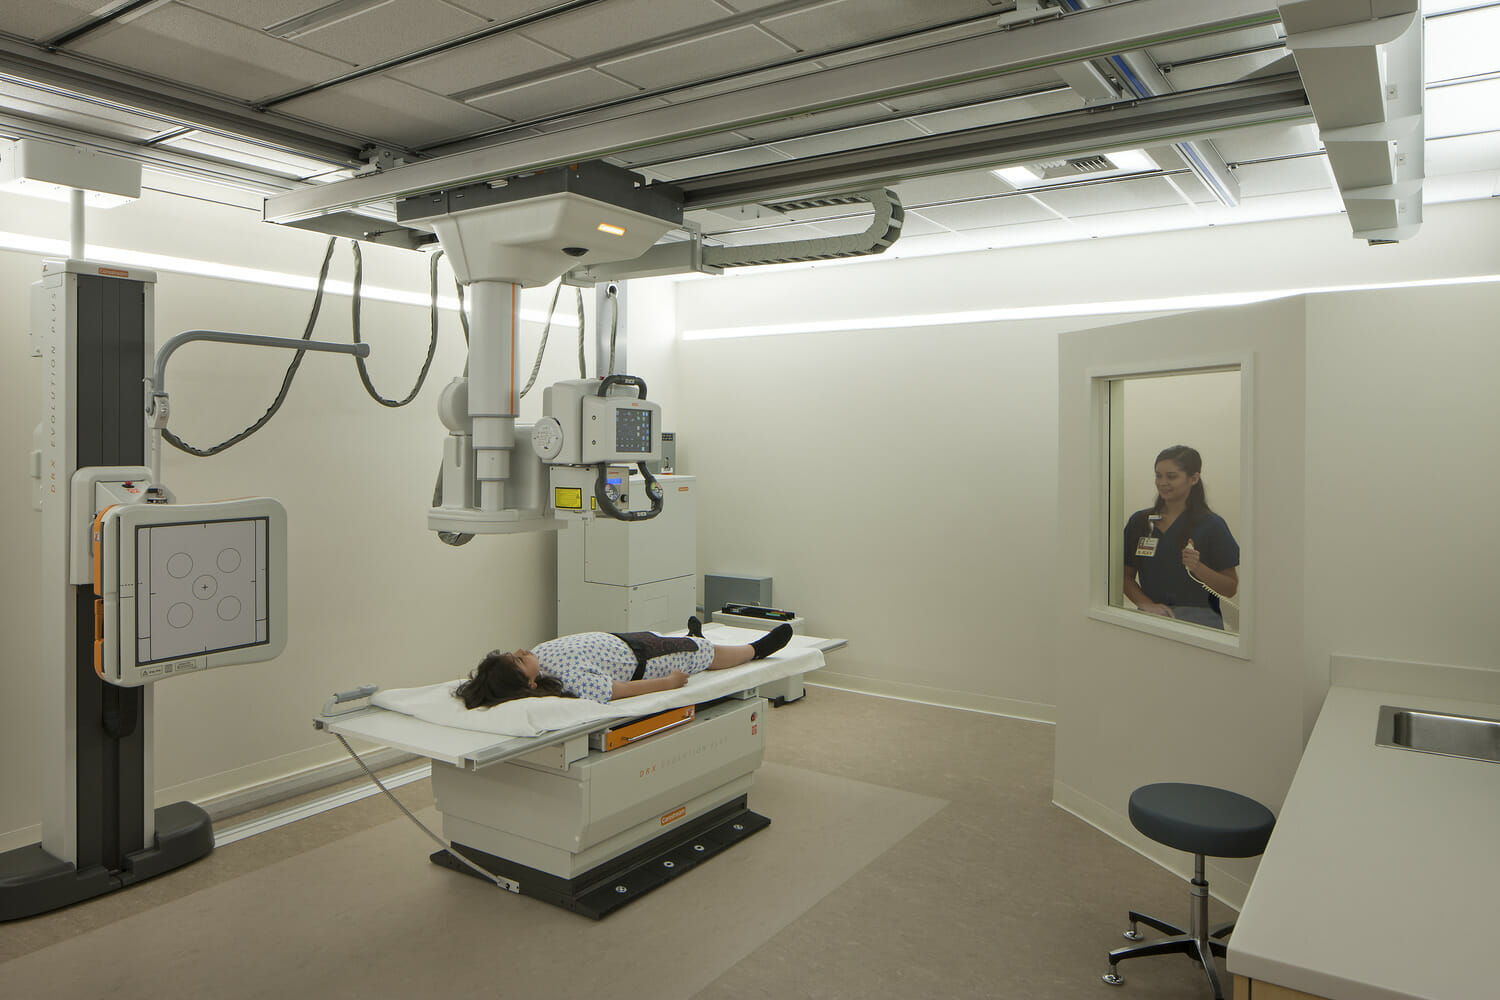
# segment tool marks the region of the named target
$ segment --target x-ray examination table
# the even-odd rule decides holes
[[[769,825],[770,820],[749,810],[747,796],[764,753],[768,702],[757,694],[757,686],[821,668],[824,651],[841,647],[845,642],[795,635],[791,645],[768,658],[739,667],[694,675],[685,687],[604,705],[560,699],[524,699],[516,711],[542,709],[550,717],[523,719],[515,730],[562,724],[533,736],[502,735],[440,724],[448,716],[467,725],[484,719],[467,711],[449,693],[454,683],[412,690],[409,698],[384,699],[403,711],[373,706],[346,714],[323,714],[314,725],[330,733],[403,750],[432,759],[432,785],[446,840],[508,888],[598,919]],[[696,705],[692,720],[609,751],[600,750],[602,733],[636,718]],[[710,625],[706,637],[720,643],[745,642],[761,633]],[[430,857],[441,866],[475,874],[445,850]],[[566,725],[568,712],[609,714]]]

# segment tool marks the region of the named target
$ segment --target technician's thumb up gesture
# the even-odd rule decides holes
[[[1182,551],[1182,561],[1184,566],[1188,573],[1197,576],[1201,565],[1201,559],[1200,555],[1190,539]]]

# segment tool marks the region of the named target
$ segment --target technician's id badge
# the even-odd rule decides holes
[[[1138,557],[1150,557],[1154,556],[1160,538],[1155,536],[1144,536],[1139,539],[1135,554]]]

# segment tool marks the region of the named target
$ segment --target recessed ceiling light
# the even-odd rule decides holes
[[[1017,188],[1031,188],[1057,185],[1087,178],[1091,179],[1122,176],[1159,170],[1159,165],[1143,149],[1130,149],[1095,155],[1051,160],[994,169],[991,173]]]

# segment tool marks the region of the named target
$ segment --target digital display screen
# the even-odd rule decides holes
[[[639,454],[649,454],[652,449],[652,410],[644,408],[616,408],[616,451],[620,453]]]

